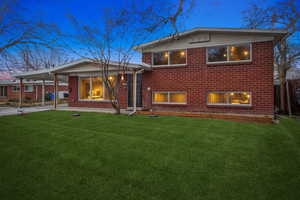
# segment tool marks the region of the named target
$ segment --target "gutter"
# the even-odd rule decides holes
[[[136,102],[137,86],[137,73],[141,73],[145,70],[144,69],[140,69],[142,70],[134,71],[133,75],[134,81],[133,83],[134,85],[133,89],[134,87],[133,98],[134,96],[133,101],[133,107],[134,107],[133,111],[128,114],[130,116],[134,115],[136,112]]]

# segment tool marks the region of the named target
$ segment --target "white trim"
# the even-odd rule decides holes
[[[159,104],[174,105],[186,105],[187,103],[188,98],[187,97],[187,92],[185,91],[153,91],[152,94],[152,104]],[[171,92],[173,94],[180,94],[184,93],[186,96],[186,101],[187,102],[183,103],[170,102],[170,96]],[[157,93],[167,93],[168,97],[168,102],[155,102],[154,99],[154,94]]]
[[[236,63],[245,63],[252,62],[252,56],[253,58],[252,53],[253,55],[252,48],[252,43],[239,43],[237,44],[233,44],[221,45],[217,45],[209,47],[206,48],[206,64],[210,65],[211,64],[219,64]],[[246,45],[244,44],[249,44],[249,51],[250,55],[249,60],[244,60],[232,61],[228,60],[230,59],[229,51],[229,47],[232,46],[237,45],[235,46],[242,45]],[[208,49],[212,47],[212,48],[215,47],[220,47],[222,46],[226,47],[227,52],[226,50],[227,55],[226,57],[227,61],[223,61],[209,62],[208,59]]]
[[[276,36],[283,37],[287,34],[288,34],[288,31],[284,29],[251,29],[231,28],[196,28],[191,30],[190,30],[179,33],[178,36],[179,37],[185,36],[191,34],[198,32],[211,32],[238,33],[251,33],[264,34],[272,36]],[[172,36],[169,36],[161,38],[157,40],[155,40],[138,45],[133,47],[133,49],[140,51],[143,51],[143,48],[146,48],[156,44],[174,39],[174,38],[173,34]]]
[[[1,89],[0,93],[0,97],[3,98],[8,97],[8,87],[6,86],[0,86],[0,91]],[[3,95],[4,93],[5,87],[6,89],[6,96]],[[2,93],[2,96],[1,94]]]
[[[252,92],[248,91],[249,92],[243,91],[209,91],[208,93],[207,91],[206,100],[206,104],[209,106],[226,106],[231,107],[229,106],[245,107],[251,107],[252,105]],[[224,103],[209,103],[208,100],[209,93],[220,93],[224,94],[229,93],[249,93],[250,97],[250,103],[248,104],[232,104],[226,103],[228,104]],[[228,101],[227,99],[226,101]]]

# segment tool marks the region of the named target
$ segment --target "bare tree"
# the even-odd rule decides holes
[[[22,71],[33,71],[41,69],[50,68],[66,63],[70,60],[68,52],[65,52],[65,50],[60,48],[47,48],[36,46],[25,46],[21,49],[17,49],[17,50],[8,54],[3,54],[2,57],[6,56],[1,62],[2,67],[1,67],[4,71],[8,71],[14,73]]]
[[[19,6],[20,2],[17,0],[3,0],[0,4],[0,60],[2,64],[7,61],[4,60],[11,57],[10,55],[15,53],[24,47],[28,48],[32,46],[37,46],[49,48],[53,48],[56,43],[59,30],[55,25],[51,24],[47,24],[38,20],[31,19],[21,14],[24,10]]]
[[[163,4],[155,2],[148,3],[141,1],[132,1],[132,3],[117,11],[108,9],[104,10],[103,23],[100,25],[93,23],[85,24],[79,21],[73,16],[69,16],[76,29],[76,33],[73,37],[77,43],[76,45],[69,45],[77,48],[72,48],[73,53],[82,58],[88,59],[99,67],[104,84],[108,92],[109,99],[113,108],[115,109],[117,115],[120,113],[119,90],[122,76],[117,76],[115,80],[110,79],[111,75],[111,64],[114,63],[116,70],[123,74],[125,73],[132,58],[133,54],[133,47],[144,41],[153,34],[158,32],[161,33],[162,29],[166,28],[170,34],[178,33],[178,25],[179,21],[185,14],[187,9],[191,9],[193,0],[178,0],[178,6],[171,4],[174,7],[164,7],[164,5],[168,5],[167,1]]]
[[[279,74],[280,84],[280,102],[281,100],[280,108],[282,111],[286,111],[285,104],[285,93],[286,73],[290,68],[295,66],[299,64],[300,58],[300,2],[296,0],[280,0],[275,2],[271,7],[263,8],[257,5],[251,5],[249,9],[243,13],[245,14],[244,21],[246,22],[246,26],[250,28],[282,28],[287,30],[288,32],[287,36],[280,41],[275,47],[275,70],[277,70]]]

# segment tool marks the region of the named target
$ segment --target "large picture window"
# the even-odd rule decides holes
[[[105,84],[102,78],[100,77],[92,77],[90,78],[79,78],[79,96],[80,100],[100,100],[98,101],[105,100],[110,100],[109,95],[105,86]],[[113,84],[114,85],[115,84],[116,76],[110,76],[109,79]]]
[[[251,45],[249,44],[240,44],[238,45],[230,45],[224,46],[208,47],[207,50],[207,62],[209,63],[228,62],[251,61]]]
[[[186,92],[154,92],[153,95],[153,103],[156,104],[186,104],[187,102],[187,96]]]
[[[155,53],[153,53],[153,65],[182,65],[186,64],[186,50],[176,50],[172,51],[167,51]]]
[[[250,92],[209,92],[208,95],[207,104],[210,105],[251,105],[251,96]]]
[[[7,97],[7,86],[0,86],[0,97]]]

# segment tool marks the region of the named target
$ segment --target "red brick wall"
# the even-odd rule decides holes
[[[29,98],[34,101],[36,101],[36,90],[38,91],[38,96],[37,94],[38,99],[37,99],[38,101],[42,101],[42,85],[34,85],[33,90],[32,92],[24,92],[24,87],[23,90],[23,99],[28,98]],[[15,92],[13,90],[14,85],[9,85],[7,89],[8,96],[6,100],[10,100],[17,99],[18,101],[19,97],[19,91]],[[45,88],[45,94],[49,93],[53,93],[54,91],[54,86],[52,85],[46,85]],[[58,89],[58,91],[68,91],[68,86],[59,86]]]
[[[255,114],[261,114],[272,115],[274,106],[273,97],[274,93],[273,88],[273,42],[259,42],[252,44],[252,61],[246,63],[222,64],[206,65],[206,48],[195,48],[187,50],[187,65],[179,67],[154,68],[152,72],[143,72],[143,107],[147,109],[152,109],[155,111],[186,111],[232,113]],[[240,91],[251,92],[252,96],[252,107],[220,106],[209,106],[206,104],[207,94],[210,91]],[[187,105],[160,105],[151,103],[152,91],[187,91]],[[78,101],[78,77],[72,76],[69,79],[69,93],[70,91],[69,106],[97,107],[112,108],[109,102]],[[123,85],[119,90],[121,108],[127,108],[127,88]],[[144,53],[142,60],[146,63],[151,64],[151,53]],[[150,92],[146,89],[150,87]]]
[[[273,97],[274,93],[273,88],[273,42],[258,42],[252,44],[252,62],[248,63],[220,64],[206,65],[206,48],[195,48],[187,50],[187,65],[182,67],[162,68],[156,68],[151,72],[145,72],[143,75],[143,104],[146,108],[155,110],[178,111],[188,111],[211,112],[232,113],[255,114],[265,114],[269,115],[273,114],[273,105],[274,107]],[[209,106],[206,104],[207,94],[210,91],[240,91],[251,92],[252,96],[252,107],[219,106]],[[187,91],[187,105],[163,105],[151,104],[152,91]],[[151,53],[143,53],[143,62],[151,64]],[[146,91],[149,86],[151,91]]]
[[[111,104],[110,102],[92,101],[80,101],[78,98],[78,77],[76,76],[69,76],[69,106],[74,107],[88,107],[107,108],[112,108]],[[119,97],[120,105],[122,109],[127,108],[127,88],[126,84],[122,84],[125,82],[122,82],[119,91]],[[126,81],[126,76],[125,79]]]

